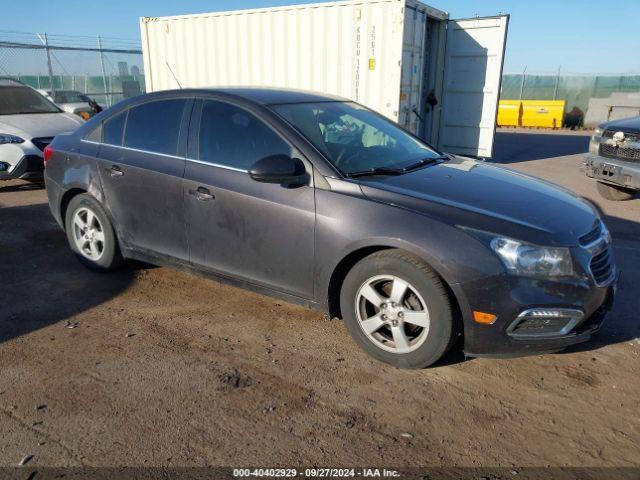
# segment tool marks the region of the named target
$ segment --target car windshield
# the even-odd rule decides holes
[[[54,93],[54,98],[55,102],[60,103],[89,103],[90,99],[85,95],[78,91],[60,90],[61,91],[56,90]]]
[[[57,113],[62,111],[42,95],[30,88],[25,86],[0,86],[0,115],[27,114]]]
[[[351,102],[321,102],[313,103],[279,104],[271,107],[297,129],[346,176],[371,172],[397,172],[432,160],[441,159],[441,155],[424,143],[407,133],[390,121],[366,108]]]

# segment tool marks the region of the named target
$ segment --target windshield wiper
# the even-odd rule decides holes
[[[415,163],[401,168],[379,167],[361,171],[353,172],[344,175],[349,178],[368,176],[397,175],[401,175],[415,169],[425,166],[438,163],[444,160],[449,160],[452,158],[446,154],[438,157],[427,157]]]
[[[421,167],[438,163],[443,160],[450,160],[450,157],[446,155],[435,157],[428,157],[421,160],[413,164],[404,167],[403,171],[409,171],[414,170]]]
[[[346,173],[345,176],[351,178],[367,176],[397,175],[405,174],[405,169],[403,168],[401,169],[385,167],[378,167],[367,170]]]

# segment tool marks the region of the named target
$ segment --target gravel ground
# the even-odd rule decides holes
[[[503,360],[465,359],[458,346],[437,367],[419,371],[401,371],[374,361],[357,348],[340,321],[325,321],[322,314],[173,270],[132,264],[119,273],[106,275],[89,272],[76,261],[48,210],[45,191],[20,182],[0,184],[0,466],[16,466],[26,454],[33,455],[29,466],[347,466],[352,465],[407,466],[640,466],[640,338],[638,287],[640,280],[640,199],[616,204],[599,198],[594,185],[578,169],[589,138],[582,133],[499,132],[495,159],[506,166],[560,183],[597,203],[612,230],[618,262],[623,271],[615,308],[596,340],[564,353]]]

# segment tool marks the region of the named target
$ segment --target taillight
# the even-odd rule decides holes
[[[47,145],[44,149],[43,151],[44,157],[44,166],[46,167],[47,164],[49,160],[50,160],[54,153],[54,149],[51,145]]]

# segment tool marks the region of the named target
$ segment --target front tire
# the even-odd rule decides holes
[[[93,197],[88,194],[81,194],[72,198],[67,208],[65,218],[65,228],[69,245],[83,265],[93,270],[102,272],[113,271],[122,266],[124,262],[113,227],[100,203]]]
[[[346,326],[354,340],[368,353],[375,358],[400,368],[424,368],[434,363],[444,355],[454,342],[457,332],[451,300],[445,287],[437,274],[423,261],[411,254],[398,250],[385,250],[366,257],[356,264],[347,275],[343,283],[340,302],[342,315]]]
[[[598,181],[597,186],[598,193],[604,198],[613,201],[621,201],[628,200],[633,198],[635,192],[633,190],[622,187],[619,187],[604,183]]]

